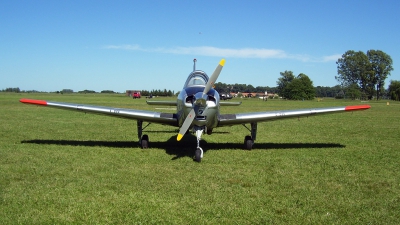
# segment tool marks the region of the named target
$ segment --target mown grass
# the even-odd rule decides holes
[[[399,224],[400,198],[399,146],[400,104],[396,102],[376,101],[368,102],[373,108],[365,111],[259,123],[257,140],[252,151],[242,151],[243,138],[249,132],[242,126],[219,128],[211,135],[204,135],[201,144],[205,152],[202,163],[194,163],[192,158],[196,144],[194,136],[186,135],[181,142],[176,142],[177,128],[153,124],[144,131],[150,136],[150,149],[144,150],[137,145],[136,121],[20,104],[19,98],[30,98],[152,110],[157,107],[145,105],[145,99],[131,99],[121,95],[85,94],[66,95],[46,94],[13,94],[1,93],[0,98],[0,224],[220,224],[384,224]],[[331,100],[315,101],[262,101],[251,99],[243,101],[242,107],[223,107],[223,113],[351,105],[361,102]],[[159,107],[166,112],[174,112],[166,107]]]

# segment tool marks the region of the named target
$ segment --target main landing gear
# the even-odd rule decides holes
[[[249,129],[244,123],[243,126],[250,131],[251,135],[252,136],[245,136],[244,143],[244,149],[247,150],[251,150],[253,146],[254,142],[256,139],[257,127],[257,123],[251,123],[251,128]]]
[[[149,138],[146,134],[142,136],[142,132],[146,127],[150,125],[150,123],[148,124],[143,128],[143,121],[139,120],[137,122],[137,130],[139,142],[140,147],[143,149],[147,149],[149,146]]]

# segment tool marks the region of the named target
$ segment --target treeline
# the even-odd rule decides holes
[[[40,91],[34,90],[20,90],[20,88],[18,87],[14,88],[8,88],[0,90],[0,92],[6,92],[21,93],[40,93]]]
[[[243,84],[227,84],[219,82],[215,84],[215,88],[220,94],[225,93],[257,93],[264,94],[266,91],[271,94],[279,94],[283,97],[279,91],[279,87],[259,86],[255,87],[251,85]],[[341,87],[340,84],[332,87],[324,86],[318,86],[314,88],[315,92],[315,97],[324,98],[322,97],[341,98],[349,98],[354,99],[360,97],[360,94],[354,94],[355,91],[351,88]],[[383,96],[389,98],[393,100],[400,100],[400,81],[391,81],[391,83],[388,90],[385,90]],[[151,90],[153,91],[142,90],[141,93],[142,96],[173,96],[177,94],[173,91],[164,89],[165,90]],[[46,93],[34,90],[21,90],[17,87],[15,88],[8,88],[0,90],[0,92],[27,93]],[[71,89],[63,89],[63,90],[54,92],[52,93],[67,94],[71,94],[75,92]],[[98,93],[92,90],[84,90],[76,92],[81,94]],[[99,93],[113,94],[117,94],[119,93],[111,90],[104,90]]]
[[[163,89],[165,90],[150,90],[152,91],[143,90],[141,91],[141,95],[144,96],[169,96],[167,97],[173,96],[175,95],[174,91]]]
[[[238,92],[245,93],[265,93],[266,91],[269,93],[277,93],[277,87],[261,86],[254,87],[253,85],[247,84],[229,84],[218,82],[215,85],[214,89],[220,93],[240,93]]]
[[[141,95],[146,96],[151,96],[149,95],[158,96],[172,96],[176,95],[174,91],[163,89],[165,90],[153,90],[149,91],[147,90],[143,90],[141,91]],[[18,87],[14,88],[8,88],[0,90],[0,92],[4,92],[23,93],[39,93],[42,91],[31,90],[27,90],[29,91],[22,90]],[[112,90],[104,90],[100,92],[97,92],[93,90],[89,90],[85,89],[86,90],[78,91],[77,93],[85,94],[92,93],[102,93],[113,94],[117,94],[119,93]],[[67,94],[76,93],[71,89],[62,89],[64,90],[52,92],[55,93],[63,94]],[[41,93],[45,93],[47,92],[43,92]]]
[[[223,93],[258,93],[262,94],[266,92],[266,91],[271,94],[279,94],[278,90],[279,88],[278,87],[260,86],[255,87],[251,85],[243,84],[227,84],[219,82],[215,84],[215,88],[220,94]],[[341,86],[337,85],[332,87],[325,86],[321,86],[313,87],[315,91],[315,97],[323,97],[342,98],[343,93],[345,92]]]
[[[174,91],[163,89],[165,90],[152,90],[150,91],[146,90],[142,90],[140,91],[142,96],[151,96],[149,95],[158,96],[174,96]],[[84,90],[82,91],[78,91],[78,93],[84,94],[93,93],[99,93],[94,90]],[[117,94],[119,93],[112,90],[104,90],[100,92],[100,93],[113,94]],[[66,94],[64,93],[74,93],[73,90],[69,89],[64,89],[61,91],[56,93]]]
[[[4,92],[9,92],[20,93],[21,91],[19,87],[15,88],[7,88],[0,91]]]

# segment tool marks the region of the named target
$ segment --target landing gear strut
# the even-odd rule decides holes
[[[201,162],[201,160],[203,157],[203,150],[200,146],[200,144],[201,136],[204,130],[204,128],[200,127],[194,127],[196,133],[197,143],[197,150],[196,148],[194,160],[197,162]]]
[[[244,128],[245,127],[250,131],[251,135],[252,136],[245,136],[244,143],[244,149],[247,150],[251,150],[255,140],[256,140],[257,128],[257,123],[251,123],[251,129],[247,128],[243,123]]]
[[[146,134],[142,136],[142,132],[146,127],[150,125],[150,123],[148,124],[143,128],[143,122],[142,120],[138,120],[137,123],[137,130],[139,142],[140,147],[143,149],[147,149],[149,146],[149,138]]]

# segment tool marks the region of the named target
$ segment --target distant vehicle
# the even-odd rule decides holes
[[[221,94],[220,97],[221,100],[227,100],[232,99],[232,95],[228,94]]]
[[[134,99],[139,98],[141,98],[141,96],[140,92],[133,92],[132,96]]]

